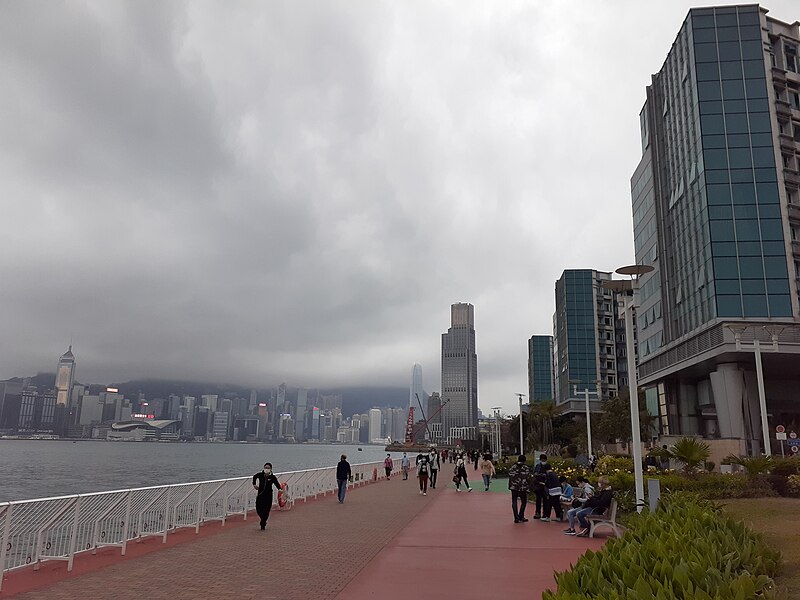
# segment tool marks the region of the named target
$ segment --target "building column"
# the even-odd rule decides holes
[[[709,374],[713,393],[721,438],[732,438],[745,439],[743,406],[744,394],[744,376],[737,363],[724,363],[717,366],[716,371]]]

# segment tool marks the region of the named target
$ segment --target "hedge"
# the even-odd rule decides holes
[[[631,527],[621,539],[609,540],[599,552],[587,551],[572,569],[556,575],[557,590],[543,593],[542,600],[638,600],[644,598],[659,600],[741,600],[775,598],[773,576],[779,571],[781,554],[767,546],[759,536],[723,513],[720,507],[707,502],[677,498],[663,501],[656,512],[639,515],[633,519]]]

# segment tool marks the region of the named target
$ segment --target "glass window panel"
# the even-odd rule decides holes
[[[747,169],[737,169],[729,171],[732,183],[752,183],[754,180],[754,174],[752,168]]]
[[[743,79],[743,74],[742,63],[739,59],[735,61],[726,61],[719,64],[719,72],[722,79],[729,80],[739,80]],[[714,64],[712,63],[703,63],[703,66]]]
[[[777,177],[775,168],[756,168],[755,171],[755,177],[757,182],[773,182],[777,181]]]
[[[760,25],[760,17],[757,7],[739,7],[738,12],[738,21],[741,26],[756,25]]]
[[[775,295],[771,294],[768,296],[770,316],[775,317],[788,317],[792,316],[792,310],[790,296],[788,295]]]
[[[728,184],[729,180],[729,170],[705,170],[705,178],[708,184]]]
[[[761,218],[781,218],[780,208],[779,204],[759,204],[759,214]]]
[[[735,226],[736,236],[739,241],[749,241],[760,240],[759,220],[751,219],[749,220],[735,220]]]
[[[709,16],[701,15],[693,15],[692,22],[692,29],[709,28],[715,28],[715,23],[714,16],[710,15]]]
[[[702,137],[702,144],[704,148],[726,148],[726,136],[722,135],[707,135]]]
[[[716,25],[718,28],[731,26],[735,28],[738,24],[738,19],[734,8],[715,8],[716,18]]]
[[[714,220],[716,221],[710,221],[711,238],[715,241],[735,241],[733,222],[732,220]],[[731,275],[719,275],[722,277],[734,277],[739,275]]]
[[[717,311],[717,315],[720,317],[725,317],[742,316],[741,297],[738,295],[716,295]]]
[[[788,273],[785,255],[783,256],[772,256],[764,257],[764,264],[765,274],[767,278],[788,278]]]
[[[756,59],[762,57],[763,53],[761,40],[749,40],[741,42],[741,55],[743,59]]]
[[[779,198],[777,185],[773,183],[756,183],[756,191],[759,204],[775,204],[779,202]]]
[[[725,133],[723,117],[720,115],[706,115],[701,117],[701,128],[703,134],[721,134]],[[719,95],[717,95],[717,99],[719,99]]]
[[[766,112],[762,113],[750,113],[750,131],[754,133],[771,132],[769,113]]]
[[[733,114],[725,116],[725,124],[728,133],[748,133],[748,127],[747,116],[744,114]],[[716,131],[708,133],[717,133]]]
[[[730,42],[732,41],[720,41],[718,44],[718,56],[720,61],[728,61],[739,60],[741,56],[740,46],[738,41]]]
[[[767,279],[767,292],[770,294],[789,294],[790,290],[788,280],[784,279]]]
[[[734,26],[735,27],[719,27],[716,29],[717,35],[717,40],[721,42],[739,41],[739,28]]]
[[[760,79],[747,79],[745,83],[746,94],[747,98],[760,98],[764,99],[767,98],[767,89],[764,80]]]
[[[763,278],[757,279],[741,279],[741,290],[743,294],[758,294],[765,295],[766,293],[765,282]]]
[[[698,29],[693,32],[693,38],[695,43],[701,43],[716,42],[716,33],[714,29]]]
[[[755,133],[751,135],[751,145],[754,147],[768,147],[772,148],[773,142],[771,132],[766,133]]]
[[[711,184],[706,186],[708,202],[709,205],[727,205],[731,204],[731,195],[730,186],[726,184]]]
[[[737,257],[737,247],[736,243],[732,242],[712,242],[712,252],[715,257]]]
[[[769,102],[766,97],[762,98],[755,98],[748,96],[747,104],[750,111],[753,112],[768,112],[769,108]]]
[[[762,239],[772,241],[778,241],[783,240],[783,223],[781,219],[761,219],[761,235]]]
[[[722,96],[726,99],[739,99],[744,98],[744,86],[742,80],[722,80]],[[747,80],[750,81],[760,81],[758,80]]]
[[[727,137],[727,146],[732,148],[737,147],[750,147],[750,136],[747,134],[729,134]]]
[[[740,281],[737,279],[731,279],[727,280],[721,279],[716,279],[716,290],[718,294],[729,295],[734,295],[734,294],[738,296],[741,292],[740,285]]]
[[[716,43],[696,43],[694,47],[695,53],[695,62],[699,63],[708,62],[715,62],[718,60],[717,47]]]
[[[758,59],[759,60],[748,60],[742,61],[742,64],[745,78],[764,78],[765,74],[764,64],[762,60]]]
[[[709,211],[709,218],[712,220],[729,219],[733,219],[733,211],[731,206],[709,206],[708,213]]]
[[[753,219],[758,218],[759,214],[758,215],[757,205],[753,204],[738,205],[737,203],[734,209],[736,219]]]
[[[730,100],[726,99],[724,103],[725,113],[742,113],[747,112],[748,108],[745,100]]]
[[[762,35],[760,27],[756,26],[746,26],[744,27],[740,27],[739,30],[740,39],[745,40],[762,40]]]
[[[744,309],[743,316],[747,317],[764,316],[768,316],[767,301],[767,296],[763,294],[761,295],[742,295]]]
[[[722,114],[722,101],[707,101],[705,102],[699,102],[700,115],[715,114]]]
[[[727,155],[727,151],[723,149],[708,149],[704,151],[704,164],[707,169],[726,169],[728,166]]]
[[[729,164],[731,169],[742,168],[747,168],[752,166],[752,160],[749,148],[733,148],[728,151],[728,158]]]
[[[731,185],[732,191],[732,199],[735,204],[750,204],[755,203],[755,189],[753,183],[736,183]]]
[[[743,279],[749,279],[760,278],[763,282],[764,274],[762,257],[758,256],[740,256],[739,260],[740,278]],[[744,291],[744,283],[742,288]]]
[[[720,71],[717,63],[700,63],[696,65],[696,73],[698,82],[707,81],[719,81],[720,77]],[[713,29],[709,31],[713,33]]]
[[[700,82],[697,84],[698,94],[698,100],[717,100],[721,99],[721,92],[720,83],[713,81],[708,81],[706,82]]]
[[[774,152],[772,148],[759,148],[761,147],[752,149],[753,159],[753,165],[756,167],[768,168],[769,167],[774,167]]]

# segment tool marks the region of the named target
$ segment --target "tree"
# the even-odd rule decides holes
[[[684,465],[684,471],[688,474],[693,472],[700,465],[704,465],[710,455],[710,445],[694,438],[684,437],[670,448],[670,456]]]
[[[561,414],[562,409],[552,400],[537,401],[532,403],[529,409],[531,426],[530,436],[534,446],[538,448],[545,448],[551,446],[554,440],[553,435],[553,420]]]
[[[629,394],[627,388],[617,396],[602,400],[603,413],[597,418],[593,418],[593,428],[598,438],[607,443],[613,443],[619,441],[630,443],[632,436]],[[655,418],[647,411],[644,391],[640,390],[638,395],[639,405],[640,435],[642,440],[650,440]]]

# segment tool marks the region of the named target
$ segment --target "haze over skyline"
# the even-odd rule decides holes
[[[411,365],[421,363],[427,392],[440,390],[440,335],[448,329],[451,303],[474,304],[480,408],[516,412],[516,392],[527,391],[527,338],[552,332],[553,284],[565,268],[611,269],[633,262],[629,179],[640,157],[639,115],[651,74],[658,70],[692,2],[478,3],[305,2],[288,4],[83,1],[58,4],[14,0],[4,3],[0,29],[0,76],[8,83],[0,102],[0,210],[6,225],[0,243],[0,378],[51,370],[72,340],[81,381],[105,382],[144,378],[185,379],[263,387],[284,381],[294,386],[408,385]],[[764,4],[776,18],[794,21],[796,1],[778,0]]]

